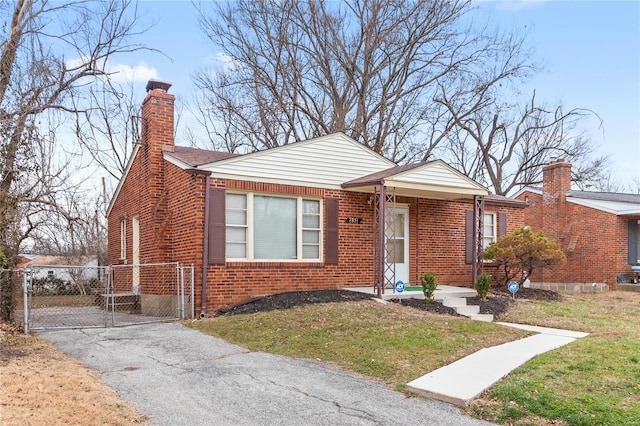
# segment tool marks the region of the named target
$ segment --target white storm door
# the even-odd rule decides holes
[[[395,207],[395,213],[394,220],[389,216],[394,214],[394,209],[387,207],[386,214],[387,216],[385,234],[386,245],[385,268],[385,282],[393,281],[394,285],[397,281],[403,281],[406,285],[409,281],[409,212],[407,207]],[[393,275],[395,265],[395,278]]]

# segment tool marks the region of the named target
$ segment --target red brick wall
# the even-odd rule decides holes
[[[417,199],[418,211],[418,224],[416,233],[411,239],[417,242],[417,275],[412,275],[413,282],[419,285],[419,276],[426,272],[433,272],[437,275],[439,283],[451,285],[471,286],[472,266],[465,263],[465,210],[473,210],[473,205],[469,203],[424,199]],[[502,212],[506,214],[506,232],[510,233],[522,226],[524,208],[501,206],[486,203],[485,208],[485,213]],[[494,267],[490,263],[485,263],[485,272],[492,274]]]
[[[524,211],[524,224],[529,225],[535,231],[542,231],[545,235],[558,243],[567,257],[567,262],[564,266],[533,273],[532,281],[546,283],[607,283],[610,289],[615,288],[615,277],[621,273],[631,273],[631,267],[628,263],[628,218],[622,218],[610,213],[568,202],[566,196],[570,190],[571,180],[571,165],[560,160],[552,162],[543,169],[543,188],[542,195],[528,191],[517,197],[523,201],[528,198],[530,207]]]
[[[109,217],[109,262],[120,263],[120,218],[127,216],[127,261],[132,261],[131,218],[136,214],[140,219],[140,263],[177,262],[195,266],[196,306],[200,306],[204,228],[205,176],[190,174],[163,159],[163,150],[171,150],[173,145],[173,96],[160,89],[150,91],[143,105],[143,138],[137,154],[112,206]],[[297,290],[334,289],[352,286],[374,286],[373,232],[373,206],[368,202],[372,194],[325,189],[217,179],[212,176],[209,186],[246,191],[339,199],[339,264],[333,265],[316,262],[228,262],[224,265],[209,265],[207,272],[207,310],[211,310],[255,296]],[[397,202],[409,204],[410,284],[418,284],[420,274],[430,271],[437,273],[440,283],[471,286],[471,266],[465,264],[465,211],[473,208],[471,203],[408,198],[399,198]],[[500,207],[488,204],[485,211],[503,211],[507,213],[507,231],[511,232],[523,222],[523,209],[514,207]],[[361,223],[346,223],[348,217],[362,218]]]
[[[564,203],[564,210],[561,203],[543,203],[543,196],[527,191],[517,197],[522,200],[529,196],[529,208],[525,210],[524,224],[531,226],[533,231],[541,231],[547,236],[553,235],[567,257],[567,262],[561,267],[535,272],[532,281],[546,283],[608,283],[610,290],[615,288],[615,277],[621,273],[631,274],[631,267],[628,263],[628,218],[619,217],[613,214],[568,202]]]
[[[210,186],[237,190],[326,198],[339,198],[339,264],[326,266],[323,262],[229,262],[224,265],[210,265],[207,274],[207,307],[211,310],[255,296],[297,290],[334,289],[352,286],[374,286],[373,233],[373,206],[368,203],[371,194],[313,188],[229,180],[211,179]],[[441,284],[471,286],[471,266],[465,264],[465,211],[473,208],[471,203],[409,198],[399,198],[397,202],[409,205],[410,271],[410,283],[418,285],[420,273],[435,272]],[[205,177],[190,175],[172,164],[164,162],[166,212],[159,235],[155,230],[157,225],[145,215],[141,215],[141,240],[151,242],[141,247],[141,259],[165,259],[195,266],[196,306],[200,306],[204,211]],[[142,175],[140,171],[143,161],[137,158],[123,186],[110,215],[110,259],[117,259],[119,246],[119,218],[126,212],[130,217],[141,211],[139,205],[148,201],[136,183]],[[523,222],[523,208],[488,205],[484,211],[504,211],[507,215],[507,231],[511,232]],[[350,216],[363,219],[359,224],[345,222]],[[156,235],[163,241],[169,241],[166,249],[156,243]],[[130,254],[131,241],[128,246]]]

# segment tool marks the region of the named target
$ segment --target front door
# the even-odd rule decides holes
[[[406,285],[409,281],[409,212],[407,207],[396,207],[394,215],[394,209],[388,207],[386,211],[386,218],[385,237],[386,241],[385,266],[385,283],[403,281]]]

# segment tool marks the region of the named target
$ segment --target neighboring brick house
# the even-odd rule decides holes
[[[481,267],[481,248],[499,236],[521,226],[526,203],[489,194],[486,189],[441,161],[398,166],[341,133],[244,155],[236,155],[173,145],[173,95],[166,93],[171,84],[151,80],[147,86],[148,93],[142,108],[142,137],[117,188],[108,210],[110,263],[138,264],[164,262],[177,262],[196,265],[196,304],[202,313],[255,296],[296,290],[335,289],[353,286],[375,286],[380,291],[397,280],[419,285],[419,274],[434,271],[442,284],[470,286]]]
[[[567,258],[567,263],[561,267],[542,271],[531,278],[532,282],[551,289],[584,291],[591,287],[600,286],[614,290],[618,275],[634,276],[631,267],[640,263],[640,195],[617,193],[608,193],[571,190],[571,164],[560,159],[552,161],[543,168],[543,188],[525,187],[513,197],[528,203],[528,207],[524,212],[524,224],[529,225],[535,231],[541,231],[548,237],[559,243]]]

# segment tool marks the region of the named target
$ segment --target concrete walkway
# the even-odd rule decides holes
[[[407,384],[406,389],[429,398],[444,401],[460,406],[466,405],[513,370],[538,355],[565,345],[588,335],[588,333],[502,322],[497,324],[539,333],[516,341],[492,347],[482,349],[453,363],[433,371]]]

